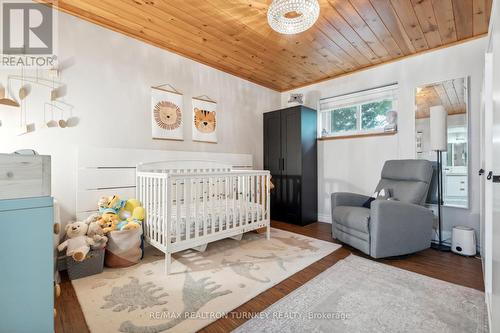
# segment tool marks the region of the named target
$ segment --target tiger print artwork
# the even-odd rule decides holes
[[[179,107],[173,103],[166,101],[160,101],[155,105],[154,110],[154,118],[157,125],[161,128],[167,130],[174,130],[180,127],[182,123],[182,115],[181,111]]]
[[[196,129],[202,133],[212,133],[215,131],[216,127],[216,112],[214,111],[209,111],[197,108],[194,108],[194,122]]]

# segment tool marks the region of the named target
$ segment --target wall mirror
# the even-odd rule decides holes
[[[437,171],[437,152],[432,150],[431,143],[431,123],[430,111],[432,107],[442,106],[447,113],[446,124],[447,138],[446,151],[442,152],[443,201],[445,206],[469,208],[468,173],[469,140],[468,129],[468,78],[464,77],[425,85],[416,88],[415,130],[416,144],[416,158],[431,160],[435,167],[435,175]],[[432,184],[427,203],[437,203],[437,187]]]

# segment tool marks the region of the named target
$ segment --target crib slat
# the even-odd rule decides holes
[[[199,180],[198,178],[194,178],[194,203],[193,201],[194,209],[194,223],[195,227],[194,232],[194,237],[195,239],[199,237],[199,227],[198,214],[198,210],[199,194],[198,196],[199,188]]]
[[[160,223],[162,215],[160,214],[162,213],[161,206],[161,180],[158,176],[158,178],[155,178],[155,185],[156,206],[155,213],[156,211],[155,228],[155,240],[159,242],[161,242],[161,232],[160,228],[161,224]]]
[[[156,208],[156,201],[155,188],[155,184],[156,178],[152,177],[151,180],[151,184],[150,188],[151,198],[152,211],[151,230],[151,240],[152,238],[155,242],[156,241],[155,236],[155,226],[157,213]]]
[[[171,223],[172,205],[172,201],[171,182],[168,176],[164,179],[165,190],[166,204],[164,211],[164,221],[163,228],[164,226],[163,234],[166,234],[166,237],[164,239],[164,243],[167,253],[169,253],[169,250],[171,238]]]
[[[176,216],[175,241],[177,242],[181,241],[181,216],[182,218],[181,212],[180,191],[180,183],[181,179],[180,178],[176,178],[175,184],[176,190],[175,189],[176,197],[175,201],[176,209]]]
[[[148,231],[148,236],[151,240],[152,236],[152,225],[154,217],[153,213],[154,213],[153,209],[152,200],[152,180],[153,179],[149,178],[147,184],[147,194],[150,211],[149,218],[150,218],[149,221],[150,221]]]
[[[243,199],[242,201],[244,194],[244,176],[240,176],[238,180],[239,186],[238,196],[239,218],[239,226],[243,226],[243,216],[244,212],[242,211],[243,207]]]
[[[229,177],[225,176],[227,177],[224,177],[224,195],[225,213],[225,230],[228,230],[229,228],[229,223],[228,198],[228,189],[229,185],[228,183]]]
[[[202,181],[201,185],[201,189],[203,204],[202,202],[203,208],[203,212],[201,219],[201,223],[203,223],[203,236],[206,236],[207,234],[207,213],[206,208],[207,202],[207,195],[209,194],[205,194],[205,188],[206,178],[203,178]],[[208,192],[208,187],[207,190]]]
[[[162,195],[161,197],[162,192],[161,179],[159,176],[156,181],[157,185],[157,190],[156,188],[157,196],[157,209],[156,230],[156,238],[159,243],[161,243],[161,238],[162,234],[161,233],[161,220],[163,216],[162,213]]]
[[[215,226],[214,209],[213,205],[214,203],[212,195],[213,195],[213,181],[212,177],[208,177],[209,181],[209,188],[208,195],[209,193],[209,198],[208,203],[209,201],[208,209],[208,213],[210,217],[210,232],[213,236]]]
[[[247,225],[248,223],[248,209],[249,191],[249,177],[244,176],[244,186],[245,184],[244,191],[243,201],[244,203],[244,224]]]
[[[254,176],[250,176],[251,193],[250,200],[250,205],[251,219],[251,223],[254,223],[254,219],[255,207],[254,203],[255,199],[255,178]]]
[[[232,176],[234,177],[231,177],[231,190],[230,188],[231,193],[231,197],[232,213],[231,223],[233,228],[237,227],[236,226],[237,221],[236,216],[237,216],[236,212],[235,199],[235,191],[236,181],[235,183],[236,177]]]
[[[223,225],[222,208],[223,208],[222,203],[222,194],[221,185],[222,185],[221,181],[222,177],[218,177],[216,178],[217,184],[217,191],[216,195],[217,209],[218,232],[222,232]]]
[[[189,240],[191,237],[190,233],[191,229],[191,198],[192,200],[191,191],[191,183],[192,179],[187,177],[184,181],[184,205],[186,209],[186,218],[185,216],[186,221],[185,224],[186,240]]]

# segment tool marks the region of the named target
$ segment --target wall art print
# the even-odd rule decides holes
[[[192,99],[192,137],[193,141],[217,143],[217,131],[218,127],[217,118],[217,103],[209,99],[202,99],[197,97]]]
[[[159,87],[152,87],[151,92],[151,106],[152,128],[152,135],[153,139],[182,140],[184,139],[183,123],[183,95],[175,91],[166,90]]]

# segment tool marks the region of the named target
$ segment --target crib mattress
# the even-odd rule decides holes
[[[190,211],[190,220],[189,231],[191,236],[194,236],[197,224],[200,235],[204,231],[206,225],[207,234],[218,231],[221,229],[226,229],[228,223],[228,227],[238,226],[245,223],[251,223],[261,220],[264,209],[263,205],[256,203],[251,203],[241,200],[218,200],[205,205],[205,213],[203,213],[203,206],[199,204],[196,208],[191,204]],[[171,237],[177,237],[178,233],[182,237],[186,237],[187,205],[181,204],[178,208],[177,204],[172,206],[171,223],[170,229]],[[150,211],[149,219],[146,223],[146,234],[148,233],[147,229],[155,233],[161,233],[162,229],[163,218],[158,211]],[[177,219],[180,214],[180,220]]]

